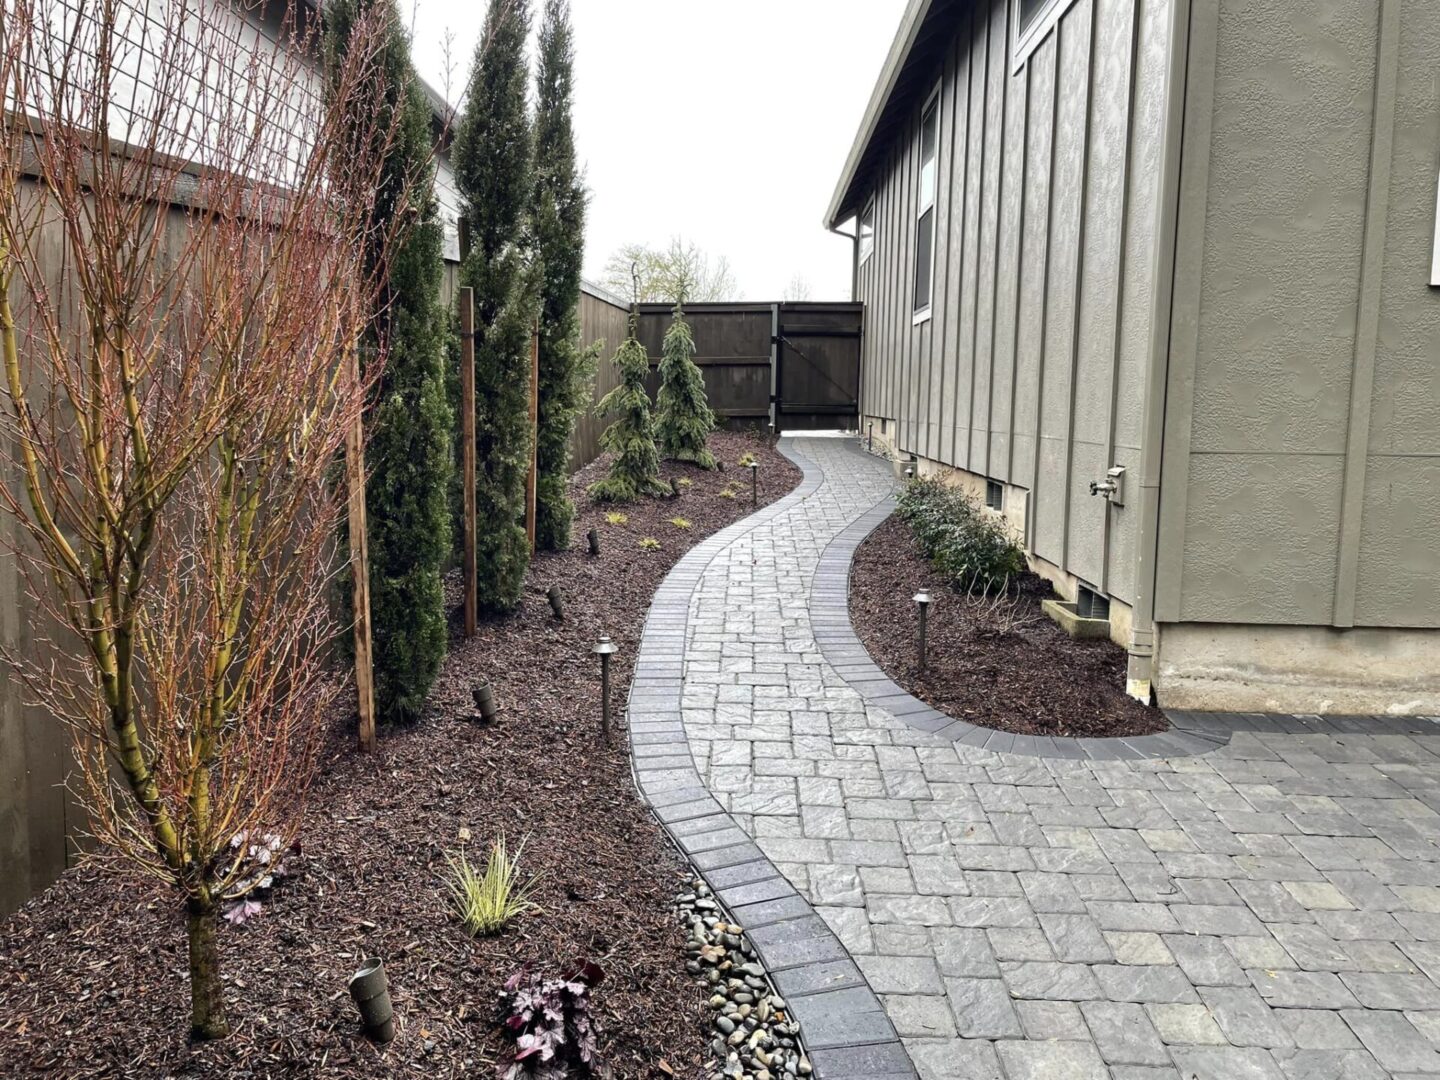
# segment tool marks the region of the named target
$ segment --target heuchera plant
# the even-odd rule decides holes
[[[600,1060],[598,1046],[599,1028],[590,1011],[589,990],[603,980],[603,972],[595,962],[581,962],[560,978],[543,978],[526,966],[505,982],[500,1004],[501,1021],[507,1035],[515,1041],[515,1060],[498,1068],[499,1080],[565,1080],[570,1077],[608,1078],[611,1074]]]

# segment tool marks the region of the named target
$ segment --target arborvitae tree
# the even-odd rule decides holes
[[[529,26],[529,0],[491,0],[476,53],[465,108],[457,126],[453,157],[457,184],[462,196],[471,246],[461,270],[461,284],[473,287],[476,307],[475,347],[477,560],[480,604],[488,612],[507,612],[519,604],[530,553],[524,527],[524,492],[531,451],[529,400],[532,325],[537,312],[529,217],[532,195],[532,140],[526,97],[528,77],[525,49]],[[451,381],[458,400],[459,376]]]
[[[372,105],[385,113],[380,130],[392,131],[390,117],[398,113],[373,209],[377,233],[395,218],[411,220],[389,252],[386,279],[380,290],[362,356],[385,355],[386,364],[366,421],[367,507],[376,704],[381,717],[398,723],[417,719],[443,659],[447,640],[442,578],[450,537],[447,495],[452,473],[451,414],[445,393],[446,317],[440,298],[443,271],[442,232],[434,191],[433,142],[430,105],[413,69],[409,44],[395,0],[335,0],[326,6],[327,51],[332,70],[339,65],[357,20],[367,9],[385,7],[389,36],[379,57],[385,91]]]
[[[617,419],[601,435],[601,446],[617,455],[606,478],[591,485],[588,491],[593,499],[603,502],[627,502],[644,495],[663,495],[671,490],[658,479],[659,457],[655,441],[650,402],[644,383],[650,366],[647,352],[636,336],[636,317],[631,315],[629,336],[613,357],[621,376],[621,382],[605,396],[597,407],[601,415],[619,414]]]
[[[676,303],[672,322],[664,338],[659,369],[661,384],[657,399],[657,440],[660,452],[667,459],[691,463],[706,469],[714,469],[716,462],[706,446],[708,437],[715,427],[715,417],[709,406],[701,372],[693,360],[696,350],[691,329],[684,319],[683,304]]]
[[[568,548],[574,507],[567,495],[569,442],[577,418],[588,398],[594,354],[580,348],[579,310],[587,194],[578,174],[572,123],[573,47],[569,0],[547,0],[539,38],[535,143],[535,196],[534,215],[537,250],[543,267],[539,329],[539,361],[537,545],[546,551]]]

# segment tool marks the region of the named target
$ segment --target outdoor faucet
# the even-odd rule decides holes
[[[1123,506],[1124,502],[1123,494],[1123,482],[1125,471],[1124,466],[1116,466],[1109,469],[1104,480],[1090,482],[1089,489],[1092,496],[1101,495],[1114,506]]]

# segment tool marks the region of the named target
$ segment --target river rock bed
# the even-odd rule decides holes
[[[813,1069],[802,1047],[799,1022],[790,1017],[785,1001],[770,984],[758,956],[741,926],[731,923],[708,886],[698,877],[676,901],[677,916],[688,926],[686,970],[702,978],[712,991],[709,1001],[712,1035],[709,1045],[711,1059],[707,1064],[709,1080],[795,1080],[812,1075]]]

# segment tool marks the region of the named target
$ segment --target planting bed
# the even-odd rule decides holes
[[[619,718],[649,599],[671,566],[693,543],[750,512],[748,471],[734,466],[746,451],[758,456],[762,505],[790,491],[801,475],[764,440],[718,432],[710,445],[729,471],[715,474],[666,465],[663,474],[692,480],[680,498],[615,508],[582,506],[570,552],[538,557],[529,573],[524,609],[508,619],[483,624],[471,643],[455,636],[426,719],[414,729],[384,732],[379,755],[367,758],[353,749],[353,717],[338,717],[304,821],[302,873],[277,888],[259,916],[220,933],[232,1037],[217,1044],[190,1047],[183,925],[172,897],[157,886],[105,878],[95,866],[77,869],[0,926],[0,1075],[10,1077],[488,1077],[507,1048],[493,1019],[500,985],[524,963],[548,972],[582,958],[598,962],[606,977],[594,993],[605,1055],[617,1078],[703,1077],[708,1050],[707,988],[685,972],[686,928],[675,920],[671,905],[690,877],[635,794]],[[489,841],[502,829],[513,849],[523,841],[522,868],[542,875],[534,898],[542,907],[494,938],[470,939],[448,914],[444,855],[465,845],[473,862],[483,862]],[[366,956],[385,958],[400,1030],[383,1050],[363,1039],[344,981]],[[621,646],[613,667],[617,721],[612,745],[600,741],[598,665],[589,650],[603,632]],[[490,728],[469,723],[472,684],[489,679],[503,713]],[[566,619],[554,620],[544,593],[556,584],[565,598]],[[602,556],[587,557],[584,533],[593,526],[601,533]],[[602,461],[575,478],[577,493],[605,467]],[[607,510],[628,515],[624,524],[606,523]],[[728,484],[741,493],[731,500],[718,495]]]
[[[893,681],[934,708],[971,724],[1024,734],[1079,737],[1131,736],[1163,731],[1169,727],[1161,712],[1125,695],[1126,652],[1110,641],[1074,641],[1041,612],[1041,601],[1051,595],[1050,585],[1031,573],[1020,579],[1016,603],[993,608],[939,583],[905,523],[893,516],[872,533],[857,551],[850,575],[850,613],[853,626],[872,657]],[[912,597],[923,588],[935,598],[928,611],[928,666],[923,673],[916,668],[917,611]]]

